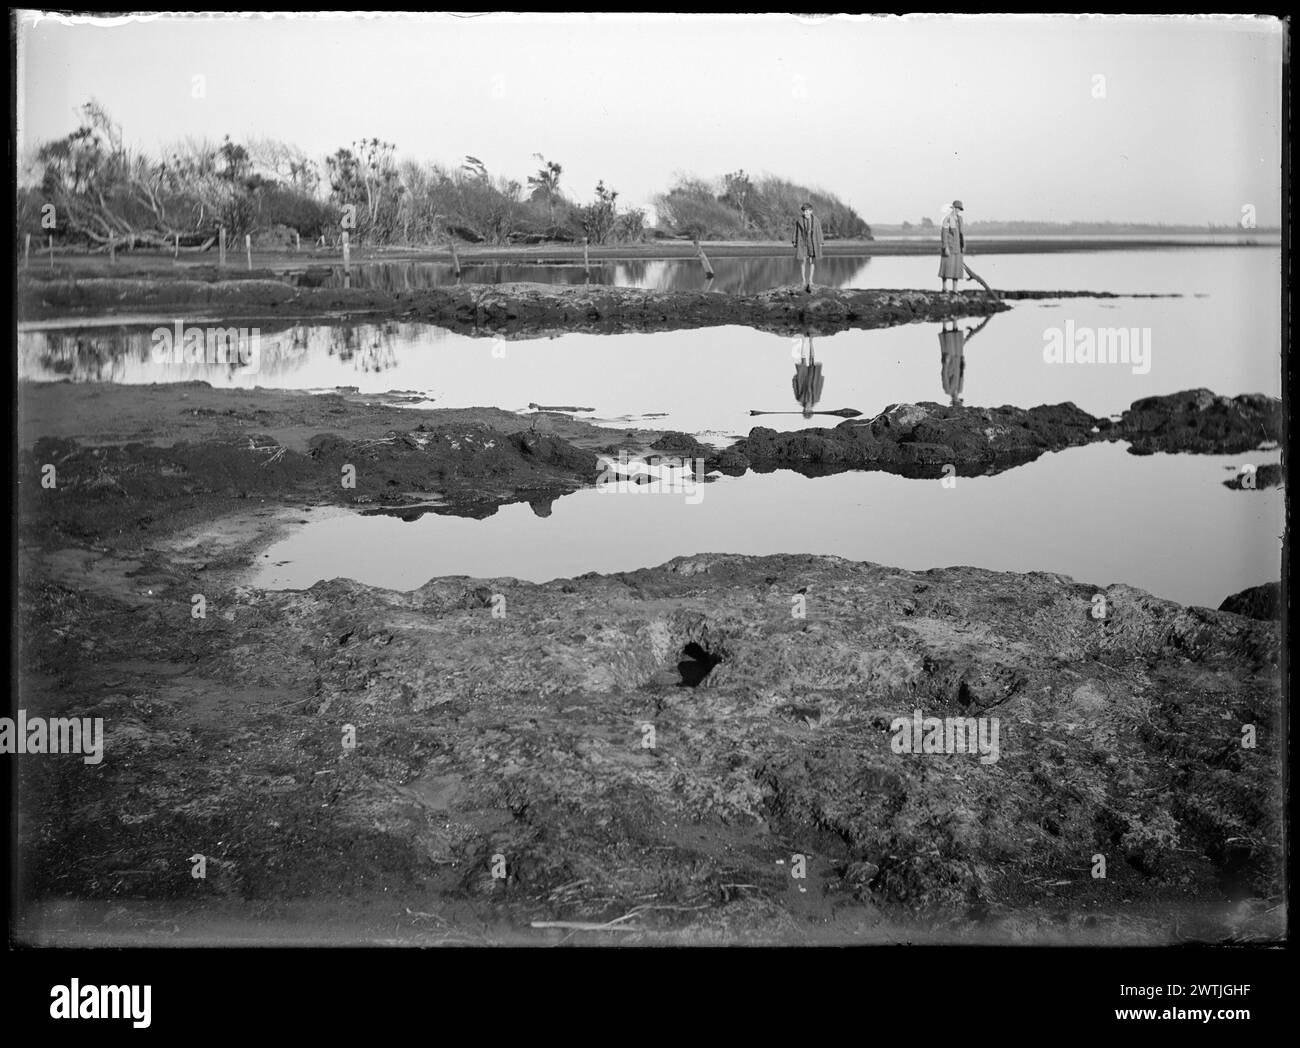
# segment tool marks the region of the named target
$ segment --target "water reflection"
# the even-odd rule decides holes
[[[813,409],[820,399],[823,391],[824,381],[821,364],[816,362],[812,333],[805,333],[800,340],[799,358],[795,365],[795,372],[792,382],[795,399],[800,404],[804,418],[812,418]]]
[[[225,363],[188,360],[182,363],[158,362],[154,356],[154,328],[110,328],[87,331],[20,331],[18,342],[19,376],[25,380],[124,383],[205,381],[217,385],[299,386],[293,377],[313,361],[331,360],[365,374],[381,374],[399,367],[399,351],[419,341],[439,341],[449,333],[426,324],[389,321],[377,323],[265,325],[247,330],[257,333],[260,347],[255,368],[236,361]]]
[[[964,331],[951,319],[944,321],[938,334],[941,353],[941,378],[944,393],[949,396],[953,407],[962,407],[961,397],[964,381],[966,363],[964,356],[965,345],[988,324],[992,315],[988,315],[976,326],[967,326]]]
[[[459,280],[450,264],[415,262],[388,262],[312,267],[283,275],[292,286],[308,288],[352,288],[393,293],[472,283],[497,284],[514,282],[577,285],[590,283],[664,291],[707,290],[733,294],[753,294],[775,287],[797,284],[798,264],[793,256],[711,259],[715,277],[709,280],[698,258],[594,262],[588,271],[579,263],[553,264],[500,264],[462,265]],[[859,286],[872,259],[864,255],[823,258],[818,264],[819,284],[836,288]]]

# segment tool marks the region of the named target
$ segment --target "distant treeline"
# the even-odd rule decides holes
[[[1117,222],[1066,222],[977,220],[967,219],[964,224],[966,232],[972,235],[1001,236],[1040,236],[1167,235],[1221,234],[1226,235],[1259,232],[1278,232],[1277,227],[1246,228],[1239,225],[1199,225]],[[910,235],[938,235],[938,227],[932,218],[925,217],[914,223],[907,221],[897,224],[877,224],[876,231],[881,236]]]
[[[650,230],[644,209],[618,205],[619,192],[600,180],[586,203],[572,198],[561,184],[563,165],[534,153],[537,169],[522,182],[490,173],[482,161],[470,155],[457,167],[397,158],[395,144],[373,139],[356,141],[327,157],[323,169],[296,147],[274,140],[187,141],[153,157],[127,148],[119,125],[93,100],[81,107],[81,126],[61,139],[40,143],[20,178],[16,212],[18,241],[29,233],[38,244],[48,235],[101,250],[154,246],[209,249],[223,227],[233,245],[252,235],[260,248],[290,247],[297,239],[337,243],[345,230],[354,245],[424,245],[452,239],[498,245],[549,241],[636,242],[652,236],[722,239],[787,239],[802,201],[814,203],[827,237],[872,237],[869,225],[834,195],[767,175],[753,180],[741,170],[712,181],[686,176],[654,200],[659,222]]]

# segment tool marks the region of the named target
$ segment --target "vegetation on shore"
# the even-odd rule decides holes
[[[713,181],[687,176],[656,199],[660,224],[650,230],[645,209],[621,204],[618,190],[601,179],[585,204],[568,195],[562,164],[534,153],[536,168],[523,182],[492,172],[474,155],[455,167],[398,157],[396,145],[376,138],[357,140],[326,157],[323,168],[297,147],[275,140],[185,141],[155,156],[128,148],[121,129],[104,108],[93,101],[82,106],[80,127],[62,138],[38,144],[19,178],[16,236],[89,247],[93,251],[126,250],[143,247],[206,250],[216,242],[221,228],[235,244],[248,234],[260,250],[294,246],[299,240],[337,244],[346,231],[352,244],[374,246],[438,244],[449,240],[496,245],[549,242],[636,243],[650,236],[784,240],[801,202],[814,202],[828,237],[872,237],[869,225],[834,195],[768,175],[754,180],[740,170]]]

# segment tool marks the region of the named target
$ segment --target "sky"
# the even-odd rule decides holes
[[[469,153],[483,160],[491,173],[525,181],[539,153],[563,165],[561,189],[586,202],[600,178],[620,192],[620,204],[648,204],[681,173],[713,178],[739,168],[834,192],[875,224],[938,217],[945,202],[961,197],[967,219],[1237,224],[1250,206],[1259,225],[1280,224],[1282,26],[1271,19],[1191,17],[886,17],[611,15],[214,16],[69,19],[24,12],[18,21],[18,152],[76,129],[78,106],[93,97],[118,121],[129,144],[153,152],[183,139],[269,137],[293,143],[317,160],[363,136],[395,142],[398,157],[456,165]]]

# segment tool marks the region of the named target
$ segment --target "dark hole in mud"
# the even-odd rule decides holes
[[[696,687],[703,681],[717,664],[722,661],[721,656],[709,652],[696,642],[688,642],[682,650],[683,659],[678,662],[677,669],[682,678],[678,685],[680,687]]]
[[[1218,880],[1220,889],[1232,902],[1253,897],[1255,893],[1252,883],[1254,868],[1254,856],[1250,848],[1239,845],[1230,845],[1224,849],[1219,862]]]

